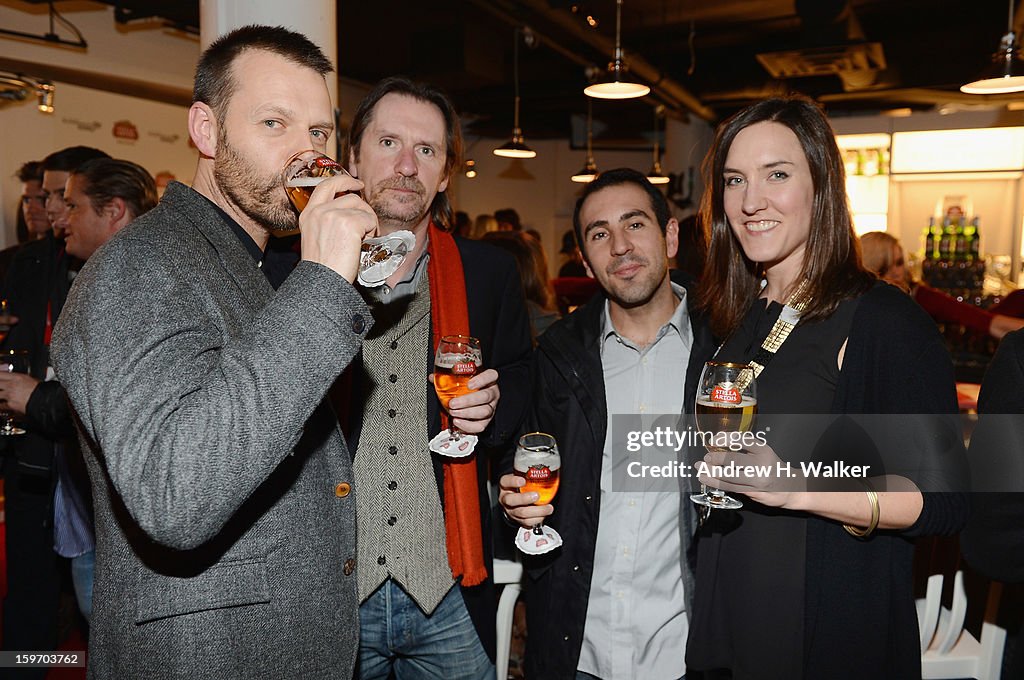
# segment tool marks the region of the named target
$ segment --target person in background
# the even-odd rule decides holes
[[[468,214],[464,211],[455,211],[453,218],[453,235],[468,239],[472,230],[472,222]]]
[[[499,230],[504,231],[521,231],[522,229],[520,218],[516,210],[512,208],[503,208],[495,211],[494,216],[497,221],[499,226]]]
[[[479,240],[487,233],[498,231],[499,227],[498,223],[494,216],[489,214],[480,214],[475,219],[469,237],[473,239]]]
[[[560,316],[554,303],[554,294],[546,276],[547,268],[542,251],[536,241],[522,232],[498,231],[486,233],[482,240],[510,252],[516,259],[523,286],[523,291],[527,306],[534,342],[553,323],[558,320]]]
[[[3,287],[10,313],[18,318],[1,345],[3,349],[27,351],[30,365],[29,374],[5,373],[0,395],[13,410],[24,414],[25,435],[6,437],[3,463],[6,503],[6,551],[8,562],[8,595],[3,604],[4,650],[56,650],[60,585],[59,559],[53,549],[53,493],[55,456],[66,433],[54,425],[71,422],[65,394],[53,380],[49,350],[53,327],[62,312],[74,269],[62,239],[54,234],[59,224],[62,231],[66,213],[63,197],[66,181],[71,172],[90,159],[108,157],[102,150],[76,145],[53,153],[42,160],[44,203],[50,226],[42,238],[26,243],[13,257]],[[37,671],[25,670],[27,677]]]
[[[559,253],[561,262],[558,272],[558,277],[586,277],[587,273],[580,250],[576,242],[576,238],[572,229],[567,229],[562,236],[562,243]]]
[[[713,333],[723,340],[715,361],[756,364],[758,415],[811,414],[840,425],[815,444],[823,462],[887,459],[901,473],[884,475],[873,463],[867,477],[820,489],[829,481],[810,474],[747,476],[749,465],[776,472],[779,462],[803,459],[802,427],[781,425],[763,433],[767,446],[750,445],[745,451],[711,450],[703,459],[711,468],[697,474],[700,481],[742,500],[742,510],[712,510],[699,532],[695,600],[686,653],[688,670],[731,671],[731,678],[921,678],[921,648],[913,591],[913,537],[959,532],[967,517],[967,495],[954,487],[965,467],[952,363],[933,321],[901,291],[877,281],[861,264],[846,193],[843,162],[828,120],[814,100],[796,96],[762,100],[720,124],[704,164],[703,224],[710,234],[708,260],[699,288],[698,306],[708,314]],[[842,414],[881,414],[899,423],[881,435],[877,446],[844,435]]]
[[[707,247],[705,234],[701,224],[699,214],[695,213],[680,221],[680,246],[679,253],[676,259],[677,268],[684,272],[695,281],[699,281],[703,273],[707,252]]]
[[[967,525],[959,538],[964,558],[974,569],[989,578],[1004,583],[999,608],[999,625],[1008,629],[1001,678],[1024,678],[1024,583],[1024,330],[1010,332],[1003,338],[985,373],[978,399],[978,420],[970,439],[969,455],[972,472],[971,514]]]
[[[883,280],[909,293],[918,304],[938,322],[959,324],[998,339],[1010,332],[1024,328],[1024,319],[990,312],[968,303],[962,302],[923,283],[912,279],[905,265],[904,252],[898,240],[890,234],[876,231],[864,234],[859,238],[864,266]]]
[[[17,250],[25,243],[43,238],[51,230],[45,209],[45,197],[42,188],[43,169],[40,161],[30,161],[23,164],[15,174],[22,184],[22,189],[16,223],[16,233],[17,243],[0,251],[0,283],[6,278],[6,273]]]

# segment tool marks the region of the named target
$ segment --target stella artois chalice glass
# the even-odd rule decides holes
[[[707,447],[712,450],[725,450],[730,433],[751,431],[757,410],[756,383],[751,366],[746,364],[717,362],[712,361],[705,364],[697,393],[695,410],[697,427],[705,435],[705,442],[720,442]],[[693,502],[714,509],[737,509],[742,507],[742,502],[731,497],[721,490],[702,485],[702,493],[691,496]]]
[[[526,483],[519,489],[520,493],[537,492],[538,498],[533,505],[546,505],[550,503],[558,491],[560,471],[560,458],[555,437],[545,433],[536,432],[523,435],[519,440],[514,459],[514,474],[524,479]],[[520,528],[515,539],[517,547],[526,554],[542,554],[554,549],[562,544],[562,539],[556,530],[544,525],[543,521],[530,529]]]
[[[472,392],[468,385],[469,381],[482,367],[482,354],[479,339],[461,335],[451,335],[441,337],[435,356],[434,387],[443,408],[448,412],[450,399]],[[459,458],[471,452],[473,448],[459,445],[465,436],[453,423],[449,424],[447,445],[437,452]]]
[[[365,239],[362,244],[358,281],[365,287],[381,286],[401,265],[409,251],[415,243],[415,237],[409,231],[399,231],[383,236]],[[284,167],[283,176],[285,190],[296,210],[301,213],[305,208],[315,188],[323,181],[338,174],[348,174],[338,162],[314,150],[306,150],[293,155]]]

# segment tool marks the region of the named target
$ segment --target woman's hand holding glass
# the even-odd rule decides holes
[[[788,468],[770,446],[752,441],[740,451],[723,449],[709,451],[704,457],[708,470],[728,471],[730,463],[734,464],[734,469],[745,471],[735,476],[712,476],[699,474],[698,479],[701,483],[727,492],[741,493],[751,500],[766,506],[802,510],[801,503],[807,482],[797,464],[793,464]],[[770,475],[752,474],[753,470],[769,471]]]

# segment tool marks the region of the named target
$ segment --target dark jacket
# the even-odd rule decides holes
[[[1024,330],[1005,335],[986,372],[978,400],[979,422],[972,435],[970,452],[973,488],[971,517],[960,541],[965,558],[975,568],[991,578],[1012,583],[1024,583],[1024,454]]]
[[[518,431],[528,401],[529,359],[532,344],[528,317],[516,263],[510,255],[489,244],[456,237],[455,241],[461,256],[465,280],[470,334],[480,340],[484,367],[498,370],[500,398],[493,421],[481,437],[482,447],[478,449],[477,468],[485,563],[488,568],[488,579],[477,587],[462,587],[462,594],[471,618],[486,652],[493,662],[495,651],[495,622],[497,599],[490,567],[493,556],[490,502],[488,495],[489,452],[507,446]],[[360,385],[353,384],[351,392],[353,400],[349,409],[348,443],[351,451],[357,451],[361,424]],[[429,419],[429,434],[441,431],[440,405],[429,382],[424,381]],[[443,502],[443,458],[436,454],[431,454],[439,493]],[[424,358],[424,376],[433,372],[433,354],[431,350]],[[353,376],[356,383],[359,370]]]
[[[554,325],[540,337],[533,363],[531,401],[525,429],[547,432],[557,439],[562,460],[559,489],[549,523],[559,531],[564,541],[563,547],[545,555],[522,558],[529,579],[525,587],[528,636],[525,657],[527,678],[549,680],[574,678],[581,650],[593,570],[600,509],[600,477],[608,414],[600,351],[604,296],[601,292],[588,303]],[[684,394],[684,410],[691,413],[696,387],[703,365],[715,350],[708,324],[692,310],[692,296],[687,295],[693,339],[687,373],[679,381]],[[688,493],[680,493],[681,545],[691,553],[695,513]],[[681,555],[687,600],[693,593],[693,564],[687,555]],[[512,471],[511,454],[504,460],[503,471]]]
[[[10,313],[19,318],[19,322],[11,328],[1,347],[7,350],[26,350],[29,354],[31,376],[44,380],[49,362],[49,352],[44,340],[47,310],[49,304],[52,323],[56,323],[69,289],[69,257],[66,253],[58,255],[63,245],[49,233],[45,238],[25,244],[15,255],[6,276],[3,294],[8,301]],[[73,427],[65,392],[58,382],[39,384],[26,406],[27,434],[6,443],[12,456],[11,463],[19,465],[22,473],[49,477],[52,471],[55,441],[73,434]]]

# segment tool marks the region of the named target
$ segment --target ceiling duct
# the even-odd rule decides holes
[[[887,68],[882,43],[866,41],[861,26],[847,0],[796,0],[795,6],[801,21],[801,48],[757,54],[757,60],[774,78],[784,79],[835,75],[841,78],[845,92],[876,87],[879,73]]]

